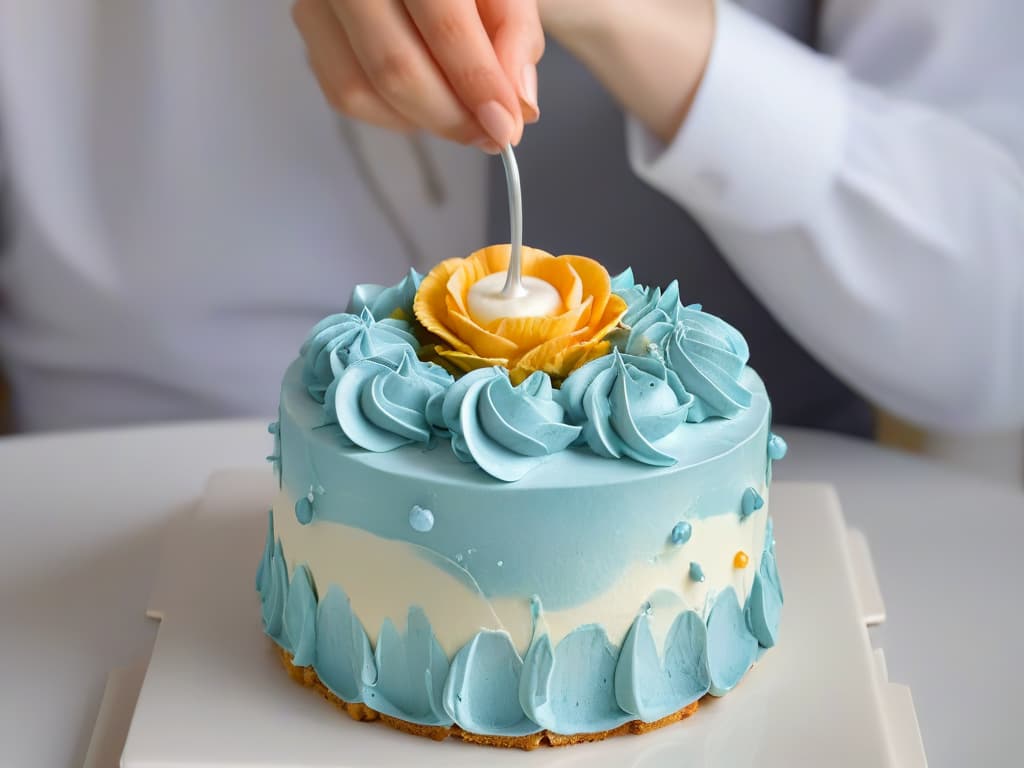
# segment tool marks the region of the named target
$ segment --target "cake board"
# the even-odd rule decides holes
[[[778,555],[786,597],[779,645],[767,653],[735,691],[721,699],[705,698],[694,717],[652,733],[532,753],[483,747],[452,740],[435,742],[394,731],[378,723],[355,723],[314,694],[291,681],[279,664],[274,646],[263,636],[253,579],[265,532],[265,511],[276,488],[271,476],[260,472],[242,471],[215,474],[189,519],[171,528],[148,613],[162,621],[121,756],[124,768],[290,768],[387,766],[458,766],[504,765],[672,768],[689,765],[769,768],[798,765],[925,767],[926,763],[909,689],[889,683],[882,653],[871,648],[866,626],[885,617],[864,537],[846,529],[834,489],[823,485],[776,483],[771,491]],[[113,690],[108,693],[129,702],[132,696]]]

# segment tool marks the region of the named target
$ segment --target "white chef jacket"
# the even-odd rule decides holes
[[[395,282],[411,264],[425,270],[442,258],[467,253],[482,244],[486,158],[473,151],[426,139],[426,153],[387,133],[357,127],[344,135],[317,91],[283,0],[151,3],[42,0],[0,0],[0,121],[13,227],[0,266],[0,357],[12,382],[20,426],[35,429],[175,418],[272,413],[281,372],[316,318],[343,307],[354,282]],[[712,57],[690,116],[667,148],[631,121],[627,151],[637,174],[688,209],[709,232],[728,261],[789,332],[853,387],[884,406],[921,424],[964,429],[1024,424],[1024,45],[1024,7],[1013,0],[829,0],[823,4],[815,53],[783,32],[795,32],[808,10],[801,0],[752,0],[720,6]]]

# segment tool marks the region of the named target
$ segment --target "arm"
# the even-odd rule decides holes
[[[783,324],[816,357],[881,406],[923,425],[955,430],[1024,424],[1024,95],[1024,50],[1007,30],[1020,29],[1024,11],[998,0],[948,8],[948,4],[920,4],[913,19],[934,33],[917,52],[894,20],[877,19],[874,32],[890,33],[888,45],[841,45],[845,62],[819,55],[730,4],[720,4],[714,33],[705,38],[692,34],[695,2],[651,3],[650,12],[664,17],[640,22],[592,14],[585,24],[563,17],[547,28],[584,60],[631,113],[629,150],[637,174],[693,213],[740,275]],[[895,54],[917,56],[902,73],[882,71],[887,46],[906,46]],[[890,79],[889,89],[872,86],[849,75],[840,64]],[[939,47],[960,45],[970,29],[968,46],[958,51]],[[710,50],[705,69],[701,55],[702,38]],[[671,78],[673,60],[682,75]]]

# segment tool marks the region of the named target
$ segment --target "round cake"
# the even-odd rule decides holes
[[[272,459],[280,480],[257,577],[264,627],[293,675],[361,720],[380,719],[410,733],[521,748],[589,741],[624,732],[640,733],[691,715],[704,695],[721,696],[733,688],[776,637],[782,600],[769,509],[771,462],[785,454],[785,443],[770,431],[771,405],[739,332],[697,305],[682,305],[675,282],[664,290],[637,285],[629,272],[612,278],[592,260],[526,249],[522,272],[556,287],[562,304],[552,317],[474,318],[466,298],[475,282],[506,270],[509,246],[491,246],[466,258],[445,260],[425,277],[412,273],[396,286],[358,286],[346,311],[319,322],[284,376]]]

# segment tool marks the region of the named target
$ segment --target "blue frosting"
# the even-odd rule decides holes
[[[769,459],[775,461],[783,459],[786,455],[788,451],[788,443],[780,436],[771,432],[769,436],[768,445],[767,447]]]
[[[293,655],[293,664],[312,667],[328,689],[348,703],[363,702],[382,713],[414,723],[443,727],[455,723],[474,733],[519,737],[544,728],[563,734],[609,730],[635,718],[651,722],[679,710],[709,691],[718,696],[734,687],[758,655],[757,625],[766,620],[774,637],[779,612],[765,612],[752,593],[744,613],[731,586],[718,596],[705,623],[693,611],[678,612],[659,651],[650,630],[649,605],[637,616],[620,649],[611,645],[602,627],[590,624],[575,629],[553,648],[544,628],[539,600],[534,599],[535,633],[525,660],[521,660],[506,632],[482,629],[448,661],[421,609],[410,607],[405,632],[400,634],[389,619],[383,621],[374,651],[342,588],[331,584],[318,600],[308,569],[297,565],[290,580],[279,540],[274,542],[271,518],[266,546],[257,571],[257,586],[263,603],[265,632]],[[781,595],[773,556],[758,574]],[[769,524],[765,546],[766,556],[774,552]]]
[[[760,494],[752,487],[748,487],[744,492],[741,498],[740,513],[741,519],[745,519],[764,506],[764,501]]]
[[[297,520],[302,524],[306,525],[313,521],[314,513],[314,509],[313,504],[315,495],[311,492],[305,496],[300,497],[295,504],[295,512]]]
[[[363,310],[370,310],[375,318],[394,318],[411,321],[414,317],[413,306],[415,295],[423,278],[415,269],[411,269],[404,279],[395,285],[385,286],[374,284],[357,284],[353,292],[346,312],[359,315]]]
[[[268,525],[264,550],[257,571],[255,582],[256,589],[262,595],[269,587],[269,580],[271,576],[272,561],[274,553],[275,540],[273,520],[273,510],[268,510]]]
[[[773,647],[777,640],[782,605],[784,601],[781,583],[778,573],[774,550],[773,527],[770,519],[766,530],[765,545],[760,565],[755,577],[745,610],[747,624],[751,632],[757,639],[760,646],[764,648]]]
[[[550,456],[567,448],[579,436],[580,428],[563,423],[564,410],[553,398],[551,380],[547,374],[537,371],[513,388],[506,369],[496,367],[472,371],[461,378],[444,392],[434,395],[427,409],[429,418],[434,424],[450,434],[452,449],[461,461],[474,462],[491,476],[504,481],[519,480]]]
[[[716,416],[732,418],[751,405],[751,393],[740,380],[749,355],[749,348],[741,333],[723,320],[702,310],[698,304],[684,306],[680,301],[677,281],[673,281],[665,290],[626,285],[626,280],[622,279],[616,292],[626,301],[628,309],[622,323],[629,328],[624,338],[616,337],[615,342],[624,352],[634,355],[649,355],[661,360],[674,371],[695,400],[688,414],[688,421],[697,422]]]
[[[449,717],[462,728],[473,733],[520,736],[536,732],[541,727],[526,716],[519,702],[519,693],[523,662],[506,632],[483,630],[458,652],[452,662],[444,691],[444,708]]]
[[[598,455],[610,458],[626,456],[639,462],[656,466],[672,466],[677,460],[671,453],[657,449],[655,442],[671,433],[684,423],[693,400],[676,375],[655,359],[621,354],[616,350],[611,354],[594,360],[573,372],[564,382],[559,394],[571,422],[582,425],[582,440]]]
[[[692,525],[686,521],[679,521],[673,528],[670,535],[671,542],[676,545],[682,545],[688,542],[692,535]]]
[[[449,669],[449,661],[433,634],[429,622],[419,607],[409,608],[406,634],[400,635],[390,620],[386,618],[379,634],[374,657],[377,671],[376,685],[368,692],[366,702],[375,709],[386,714],[426,725],[447,726],[452,722],[443,708],[443,692]]]
[[[350,703],[361,703],[365,701],[364,691],[377,683],[377,673],[372,650],[366,634],[361,624],[352,612],[349,599],[342,589],[336,585],[331,585],[320,601],[317,614],[315,671],[323,683],[338,697]]]
[[[438,365],[418,361],[411,349],[405,349],[398,360],[380,355],[361,359],[350,364],[338,378],[334,401],[338,423],[345,437],[359,447],[372,452],[386,452],[410,443],[427,443],[431,439],[432,429],[426,418],[427,403],[434,396],[445,391],[452,381],[450,374]]]
[[[690,579],[701,584],[705,579],[705,575],[702,566],[696,561],[690,563],[688,572]]]
[[[707,633],[704,623],[694,611],[684,611],[677,616],[666,637],[663,649],[659,655],[650,629],[648,616],[642,612],[636,619],[624,641],[616,668],[615,681],[616,700],[623,710],[646,722],[653,722],[679,710],[703,696],[711,688],[707,646]]]
[[[618,656],[617,649],[611,645],[603,628],[596,625],[587,625],[576,629],[561,640],[553,650],[546,632],[535,636],[524,661],[519,694],[520,706],[533,722],[556,733],[569,734],[613,729],[633,718],[618,706],[615,696],[615,672]]]
[[[328,316],[314,326],[300,350],[300,357],[304,360],[303,379],[308,392],[318,403],[324,403],[328,389],[342,371],[357,360],[382,354],[395,355],[395,349],[408,349],[414,352],[418,345],[407,322],[391,319],[375,320],[375,316],[370,310],[363,308],[358,314],[344,313]]]
[[[677,522],[738,513],[739,501],[746,487],[762,486],[767,462],[768,401],[757,375],[748,370],[745,382],[755,393],[754,405],[735,420],[716,419],[686,426],[658,442],[658,449],[672,454],[677,462],[670,468],[649,469],[630,461],[608,461],[584,447],[569,447],[515,483],[499,483],[473,465],[464,464],[439,440],[433,448],[420,442],[381,454],[342,445],[339,426],[320,428],[323,410],[304,393],[299,362],[286,374],[282,394],[281,427],[284,491],[294,502],[312,487],[325,490],[315,498],[315,524],[339,522],[384,538],[414,544],[426,559],[460,569],[489,597],[543,594],[546,608],[556,610],[577,605],[608,590],[631,563],[644,562],[660,553]],[[410,527],[409,511],[415,504],[433,510],[435,525],[426,536]],[[542,538],[530,534],[541,528],[548,533]],[[507,557],[511,546],[518,556]]]
[[[434,525],[434,516],[431,510],[425,508],[418,505],[414,505],[409,512],[409,523],[413,530],[422,533],[430,532]]]
[[[293,663],[297,666],[310,666],[314,664],[316,656],[316,624],[317,602],[308,568],[304,566],[300,566],[295,569],[286,595],[284,615],[284,629],[288,644],[293,654]]]
[[[262,605],[262,620],[265,633],[288,651],[292,649],[284,629],[284,617],[286,598],[289,585],[286,564],[279,539],[275,544],[268,568],[257,573],[262,577],[263,585],[260,590]]]
[[[745,618],[734,589],[730,586],[719,594],[710,612],[707,625],[707,638],[708,656],[711,679],[710,694],[717,696],[723,695],[737,684],[757,657],[759,648],[757,639],[748,629]]]

